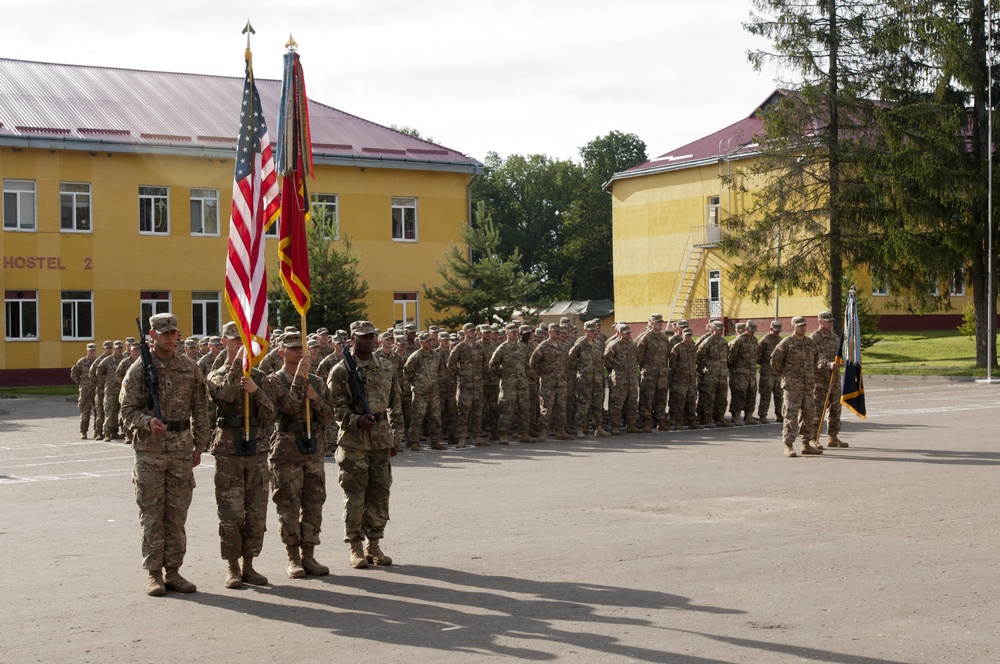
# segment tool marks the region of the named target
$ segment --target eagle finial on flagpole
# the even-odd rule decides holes
[[[290,32],[289,38],[285,45],[286,48],[293,51],[297,49],[298,45]]]

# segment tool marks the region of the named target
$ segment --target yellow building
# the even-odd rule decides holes
[[[219,77],[39,63],[0,59],[0,173],[3,195],[2,267],[5,336],[0,342],[0,385],[68,382],[67,368],[84,354],[86,343],[136,336],[135,317],[169,309],[178,316],[184,334],[215,335],[228,317],[223,297],[235,150],[244,77]],[[465,155],[370,122],[311,100],[309,104],[316,178],[308,182],[311,199],[335,219],[335,237],[351,237],[369,287],[369,317],[382,328],[403,321],[422,325],[435,312],[422,302],[422,287],[443,281],[435,270],[470,219],[469,183],[483,166]],[[255,79],[274,143],[280,81]],[[269,272],[277,261],[277,224],[267,248]]]
[[[764,129],[757,112],[774,98],[775,93],[748,117],[718,131],[614,176],[606,186],[613,199],[613,254],[616,319],[640,323],[646,321],[650,313],[657,312],[672,321],[688,318],[697,331],[711,318],[723,318],[730,332],[734,322],[756,318],[758,323],[779,318],[788,326],[790,317],[800,315],[812,317],[827,307],[822,295],[782,295],[768,303],[756,303],[739,295],[726,277],[737,259],[725,256],[718,245],[724,234],[720,223],[732,212],[743,210],[739,193],[728,190],[722,178],[750,165],[757,154],[755,139]],[[960,313],[936,313],[921,317],[888,307],[888,291],[871,280],[865,269],[858,269],[858,288],[871,293],[874,312],[881,314],[880,329],[952,329],[962,322]],[[972,300],[960,275],[951,285],[952,305],[958,312]]]

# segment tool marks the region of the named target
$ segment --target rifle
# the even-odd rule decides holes
[[[366,380],[349,351],[350,349],[349,343],[343,339],[342,335],[338,334],[337,339],[342,345],[344,349],[343,360],[348,373],[348,382],[350,390],[356,401],[359,401],[363,409],[363,414],[368,415],[373,415],[368,402],[365,384]]]
[[[146,335],[142,328],[139,316],[136,320],[139,333],[140,350],[144,371],[144,375],[147,389],[149,393],[150,400],[155,416],[160,422],[164,421],[161,411],[158,394],[159,377],[153,364],[151,354],[146,339]]]

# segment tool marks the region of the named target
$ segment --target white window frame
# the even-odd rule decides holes
[[[169,236],[170,229],[169,187],[157,185],[140,185],[138,189],[138,207],[139,235],[146,235]],[[156,218],[159,205],[162,205],[166,215],[166,230],[156,230],[157,223]],[[151,215],[149,230],[143,230],[143,220],[144,208],[148,204],[148,214]]]
[[[5,306],[4,310],[5,326],[5,342],[36,342],[40,340],[39,333],[39,317],[38,292],[34,290],[7,289],[5,293]],[[34,303],[34,336],[24,334],[25,313],[23,303]],[[12,312],[13,308],[17,309],[16,317],[18,322],[19,332],[18,336],[11,336],[11,326],[14,319]],[[14,308],[15,304],[20,305]]]
[[[409,323],[414,323],[419,327],[419,315],[420,301],[418,292],[410,291],[403,291],[401,292],[394,292],[394,304],[393,313],[394,323],[401,327]],[[412,310],[412,317],[408,315],[410,307]],[[397,307],[399,307],[398,311],[401,315],[397,316]]]
[[[141,293],[165,293],[167,298],[151,297],[141,297],[140,302],[140,310],[141,314],[140,321],[144,330],[147,328],[151,316],[158,313],[169,313],[171,309],[171,295],[170,291],[144,291]]]
[[[889,295],[888,285],[885,278],[873,273],[871,274],[872,288],[872,295],[878,297],[885,297]]]
[[[37,203],[35,185],[35,180],[4,179],[2,200],[3,208],[3,231],[37,232]],[[8,219],[7,211],[9,201],[13,207],[14,219]],[[30,220],[26,220],[22,217],[27,216],[25,208],[31,206],[27,211],[30,215]]]
[[[199,337],[206,336],[216,336],[221,334],[221,294],[217,291],[192,291],[191,297],[192,315],[192,328],[191,335]],[[210,327],[210,309],[214,305],[215,328]]]
[[[64,233],[92,233],[94,224],[93,219],[92,190],[91,184],[86,182],[60,182],[60,231]],[[63,208],[68,201],[70,207],[72,228],[67,228],[64,223]],[[84,201],[86,204],[87,216],[85,228],[80,228],[79,211],[83,209]],[[86,191],[79,191],[71,190],[70,187],[86,187]]]
[[[278,238],[279,234],[279,230],[280,218],[279,218],[265,230],[264,237],[267,238]]]
[[[392,240],[398,242],[417,242],[419,238],[418,231],[419,227],[418,204],[418,199],[415,197],[392,197],[391,204]],[[406,210],[412,210],[412,222],[413,226],[412,237],[406,237]],[[397,237],[396,228],[396,222],[397,210],[401,218],[401,236]]]
[[[722,316],[722,270],[708,270],[708,309],[709,317],[713,318]],[[714,286],[715,293],[713,296],[713,287]]]
[[[337,194],[317,193],[312,193],[311,196],[312,219],[313,223],[318,223],[318,218],[317,211],[327,212],[331,214],[330,222],[334,231],[332,235],[325,235],[326,239],[337,241],[340,239],[339,216],[339,199]]]
[[[966,294],[966,282],[964,268],[960,267],[956,269],[950,284],[950,295],[958,297],[965,296]]]
[[[208,188],[190,188],[191,225],[191,236],[199,236],[216,237],[220,235],[219,190]],[[206,219],[210,223],[214,222],[215,232],[206,232]],[[214,220],[210,219],[212,209],[207,207],[208,203],[214,203]],[[196,220],[199,225],[200,230],[196,230]]]
[[[719,196],[709,196],[706,203],[705,210],[705,226],[712,227],[716,227],[720,226],[721,220],[721,202]]]
[[[94,315],[94,308],[93,291],[63,290],[61,294],[61,303],[60,308],[62,335],[62,340],[80,340],[93,339]],[[82,329],[81,313],[89,309],[87,313],[89,320],[89,329]],[[67,335],[67,304],[69,308],[70,333]],[[81,296],[85,293],[86,297]]]

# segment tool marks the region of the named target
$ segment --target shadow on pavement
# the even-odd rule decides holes
[[[907,664],[906,662],[875,657],[848,654],[816,648],[803,647],[767,641],[724,636],[693,631],[683,630],[671,630],[704,637],[716,641],[748,649],[790,655],[800,661],[836,662],[840,664]]]

